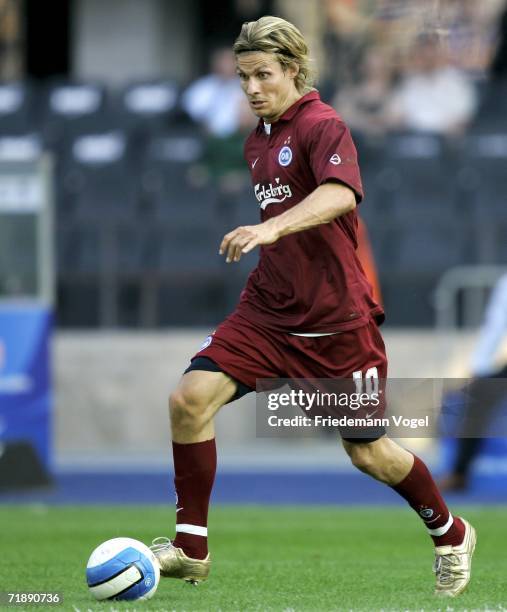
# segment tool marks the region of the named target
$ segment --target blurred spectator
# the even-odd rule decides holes
[[[489,303],[477,346],[472,357],[472,380],[463,391],[464,401],[464,412],[460,437],[457,441],[457,450],[451,472],[440,481],[441,491],[454,491],[466,489],[468,485],[471,466],[480,451],[484,438],[500,404],[507,400],[507,362],[500,365],[495,360],[499,347],[507,332],[507,274],[500,278],[495,287]]]
[[[25,34],[23,30],[22,24],[23,4],[5,0],[0,0],[0,78],[4,81],[11,81],[19,79],[23,71],[23,46],[21,42]]]
[[[444,0],[442,7],[442,26],[444,30],[449,54],[449,60],[451,64],[467,73],[472,79],[479,80],[485,77],[493,55],[495,40],[495,25],[498,14],[498,2],[489,0],[480,2],[476,0]]]
[[[198,79],[187,88],[183,95],[182,104],[185,111],[196,121],[204,124],[209,133],[218,137],[225,137],[236,132],[239,126],[240,106],[243,96],[236,70],[235,60],[230,48],[224,47],[215,49],[211,57],[211,73]]]
[[[505,110],[507,106],[507,0],[503,13],[499,14],[497,24],[496,49],[489,66],[489,78],[480,86],[480,105],[472,129],[476,131],[505,133],[507,122]]]
[[[428,7],[426,3],[422,3],[418,0],[374,0],[375,36],[377,43],[394,51],[401,51],[411,45],[418,34],[422,31],[427,20],[435,20],[431,16],[432,7]]]
[[[371,41],[371,18],[361,10],[361,3],[357,0],[325,0],[325,18],[326,28],[323,42],[326,55],[325,72],[322,76],[323,82],[319,88],[324,99],[330,98],[332,94],[348,84],[355,83],[357,79],[357,67],[360,63]]]
[[[437,35],[424,33],[418,37],[412,50],[407,72],[395,90],[390,101],[389,116],[390,126],[395,129],[405,129],[449,135],[459,134],[464,130],[472,118],[477,106],[477,96],[473,85],[462,72],[450,65]]]
[[[359,71],[360,79],[357,84],[350,84],[340,89],[333,101],[333,105],[337,111],[341,115],[352,131],[357,131],[369,136],[381,136],[387,127],[388,109],[388,101],[393,87],[393,74],[387,57],[378,49],[371,48],[366,54]]]
[[[256,125],[258,120],[252,113],[246,97],[244,95],[239,104],[237,130],[224,137],[211,136],[207,142],[204,161],[210,175],[210,179],[214,183],[223,199],[232,196],[236,196],[249,182],[248,166],[243,156],[243,150],[244,142],[249,133]]]

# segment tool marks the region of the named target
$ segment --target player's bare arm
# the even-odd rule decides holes
[[[329,182],[320,186],[298,204],[285,212],[260,224],[251,226],[241,226],[225,235],[220,246],[219,254],[226,254],[226,263],[238,262],[243,254],[248,253],[258,245],[268,245],[273,243],[283,236],[302,231],[327,223],[340,216],[354,210],[356,204],[355,193],[345,185]]]

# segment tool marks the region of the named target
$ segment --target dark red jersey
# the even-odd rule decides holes
[[[251,274],[241,296],[237,311],[255,324],[286,332],[307,333],[332,332],[352,329],[367,324],[373,315],[380,323],[383,319],[383,309],[373,301],[372,293],[356,254],[357,215],[352,211],[326,224],[280,238],[275,244],[261,247],[259,263]],[[271,133],[267,134],[262,120],[245,142],[245,157],[251,172],[255,196],[259,205],[262,222],[282,213],[300,202],[320,185],[335,180],[352,188],[359,203],[363,195],[356,151],[348,129],[333,109],[321,101],[317,91],[311,91],[292,105],[279,120],[271,125]]]

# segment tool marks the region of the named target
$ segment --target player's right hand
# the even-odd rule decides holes
[[[240,261],[242,255],[247,253],[257,246],[271,244],[277,241],[279,236],[274,224],[268,221],[257,225],[249,226],[241,226],[237,228],[225,235],[221,243],[219,251],[220,255],[226,254],[226,262],[228,263]]]

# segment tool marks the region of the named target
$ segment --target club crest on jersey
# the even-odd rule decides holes
[[[284,167],[288,166],[291,162],[293,156],[291,148],[288,146],[283,146],[279,153],[278,160],[279,164]]]

